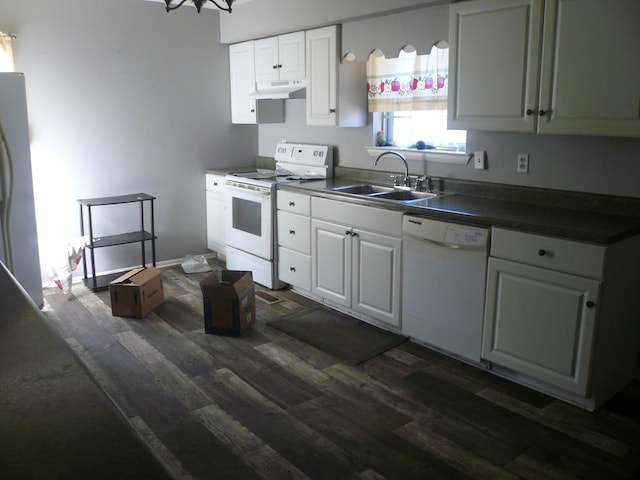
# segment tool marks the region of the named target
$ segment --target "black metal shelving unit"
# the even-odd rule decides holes
[[[91,272],[89,276],[87,265],[86,254],[83,263],[85,285],[95,292],[107,289],[110,282],[123,274],[121,273],[96,275],[95,260],[95,249],[139,242],[141,247],[141,266],[146,267],[146,252],[145,245],[146,241],[151,241],[152,265],[156,266],[155,228],[154,217],[154,201],[156,197],[143,193],[97,198],[81,199],[77,200],[80,205],[80,225],[81,235],[85,236],[85,218],[88,223],[89,244],[87,248],[91,262]],[[94,236],[93,227],[92,208],[109,205],[131,204],[136,202],[140,205],[140,230],[132,232],[96,237]],[[150,202],[150,231],[145,230],[145,202]],[[87,213],[86,218],[85,215],[85,208]]]

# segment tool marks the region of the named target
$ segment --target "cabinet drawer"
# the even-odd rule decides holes
[[[310,215],[311,208],[310,205],[310,196],[308,195],[285,191],[277,190],[277,209],[303,215]]]
[[[358,228],[390,235],[396,237],[400,237],[402,229],[402,221],[403,213],[399,211],[387,210],[385,209],[351,204],[339,201],[330,200],[324,198],[314,197],[312,200],[312,214],[313,218],[324,219],[334,223],[339,223],[347,227]]]
[[[225,192],[223,190],[224,186],[224,176],[220,175],[210,174],[206,174],[206,190],[222,194]]]
[[[279,252],[278,271],[280,280],[310,292],[311,288],[311,260],[310,256],[285,248],[280,247]]]
[[[597,245],[545,236],[512,231],[498,228],[493,228],[492,233],[491,256],[505,259],[553,270],[596,279],[603,278],[606,247]]]
[[[278,244],[298,251],[306,254],[310,254],[310,246],[311,242],[310,233],[310,217],[298,215],[282,211],[278,211],[277,224],[278,240]]]

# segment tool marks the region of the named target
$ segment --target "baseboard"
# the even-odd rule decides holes
[[[169,268],[177,265],[181,265],[183,258],[178,258],[176,259],[172,259],[156,262],[156,268]],[[106,271],[96,272],[96,275],[103,275],[117,273],[125,273],[135,268],[139,268],[141,265],[134,265],[128,267]],[[82,283],[84,278],[82,270],[76,270],[72,277],[72,285]],[[205,257],[206,259],[217,258],[216,252],[206,252],[208,253],[197,254]],[[42,287],[43,289],[55,286],[54,280],[43,282]]]

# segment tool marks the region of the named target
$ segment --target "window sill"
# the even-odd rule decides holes
[[[408,160],[418,160],[451,164],[466,165],[470,160],[472,155],[465,152],[457,152],[431,149],[425,150],[410,149],[391,147],[365,147],[369,155],[374,158],[378,157],[382,153],[386,151],[394,151],[400,153]]]

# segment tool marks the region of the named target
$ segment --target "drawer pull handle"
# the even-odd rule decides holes
[[[289,230],[289,234],[291,235],[295,235],[295,230]]]
[[[587,308],[594,308],[596,304],[592,301],[587,301],[586,304]]]
[[[294,207],[295,206],[295,202],[291,201],[290,200],[289,205],[290,207]]]
[[[539,256],[543,256],[547,255],[547,251],[543,249],[540,249],[538,252]]]
[[[350,236],[352,236],[353,233],[349,230],[347,230],[346,232],[345,230],[345,235]]]
[[[295,267],[290,267],[290,271],[293,272],[297,271],[296,270]]]

